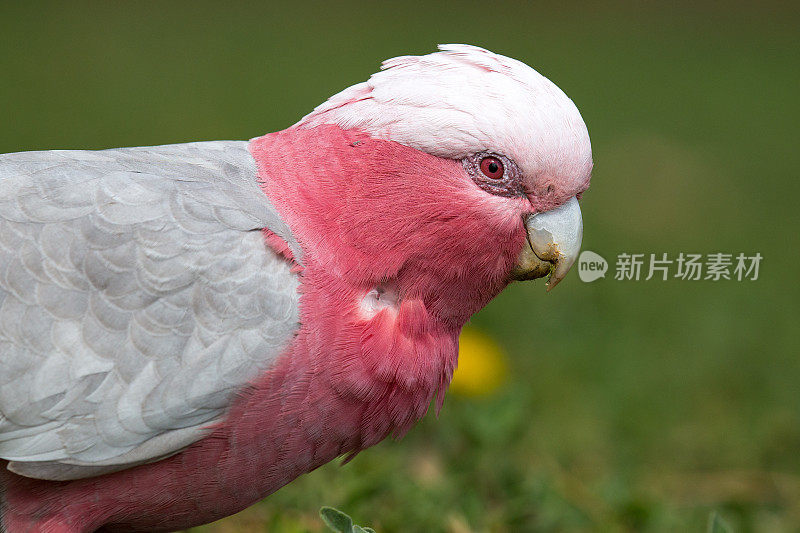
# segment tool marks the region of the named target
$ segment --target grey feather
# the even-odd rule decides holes
[[[229,141],[95,151],[28,152],[0,155],[0,458],[11,461],[8,468],[23,475],[47,479],[72,479],[96,475],[169,456],[207,435],[207,426],[222,417],[234,393],[271,365],[295,333],[298,321],[298,281],[289,264],[266,247],[260,229],[266,227],[286,240],[299,259],[299,246],[257,183],[255,164],[245,142]]]

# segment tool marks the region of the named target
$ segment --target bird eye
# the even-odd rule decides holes
[[[494,180],[502,179],[504,172],[504,167],[502,162],[498,158],[489,156],[483,158],[480,162],[480,171],[487,177]]]

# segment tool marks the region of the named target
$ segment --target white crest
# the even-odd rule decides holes
[[[377,138],[391,140],[437,156],[458,159],[483,151],[496,152],[512,158],[527,176],[546,174],[573,182],[586,181],[591,170],[591,148],[587,129],[575,105],[556,85],[522,62],[470,45],[439,45],[440,51],[422,56],[403,56],[384,61],[381,71],[371,76],[369,80],[352,86],[333,96],[298,123],[301,128],[333,123],[345,129],[358,128]]]

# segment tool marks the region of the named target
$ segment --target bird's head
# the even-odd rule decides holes
[[[267,182],[268,195],[276,196],[303,251],[304,260],[321,264],[338,276],[351,278],[367,292],[373,286],[399,297],[421,298],[429,312],[446,320],[463,321],[494,297],[511,280],[550,276],[549,288],[560,282],[576,258],[583,233],[578,200],[589,185],[592,161],[588,131],[574,103],[555,85],[524,63],[468,45],[446,45],[430,55],[399,57],[385,61],[380,73],[335,95],[285,132],[301,150],[272,149],[267,145],[255,148],[286,173]]]

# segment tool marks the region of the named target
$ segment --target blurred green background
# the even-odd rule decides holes
[[[480,396],[449,395],[439,420],[430,415],[401,442],[385,441],[342,468],[334,463],[302,478],[247,511],[197,531],[321,531],[317,508],[333,504],[381,532],[650,531],[701,531],[714,509],[739,531],[800,531],[800,370],[797,199],[800,163],[800,17],[796,5],[701,3],[650,5],[495,3],[378,3],[263,4],[149,3],[3,3],[0,7],[0,152],[63,148],[97,148],[216,139],[244,139],[287,127],[333,93],[367,78],[385,57],[431,52],[439,42],[468,42],[525,61],[558,84],[578,104],[593,139],[595,170],[591,189],[584,196],[585,247],[613,261],[618,253],[760,253],[764,256],[758,281],[614,281],[613,274],[587,285],[573,273],[549,295],[541,282],[515,284],[475,317],[471,327],[489,334],[508,355],[509,376],[497,392]]]

